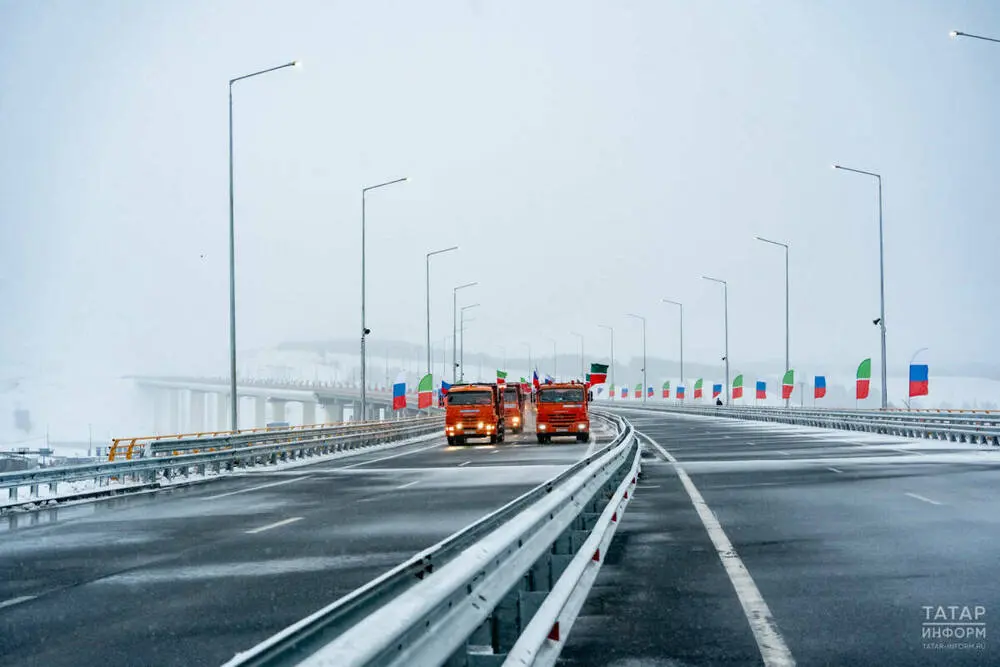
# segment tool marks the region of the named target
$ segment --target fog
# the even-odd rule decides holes
[[[615,328],[616,356],[623,361],[641,354],[641,327],[625,313],[646,315],[648,355],[675,360],[677,313],[662,297],[684,302],[686,361],[717,365],[723,350],[723,294],[703,273],[729,280],[729,349],[734,368],[771,367],[776,376],[784,365],[784,268],[781,250],[752,240],[757,234],[790,243],[791,366],[852,368],[866,356],[879,368],[877,191],[871,178],[829,169],[836,162],[884,175],[886,321],[890,366],[903,367],[918,347],[932,367],[998,363],[993,339],[1000,303],[992,268],[1000,235],[995,224],[1000,50],[984,42],[948,39],[949,29],[1000,34],[1000,10],[995,3],[872,2],[504,2],[34,2],[0,1],[0,382],[51,375],[81,379],[139,373],[228,373],[228,280],[227,81],[299,58],[303,65],[234,84],[238,347],[245,352],[288,342],[359,338],[361,188],[407,175],[411,181],[369,193],[367,208],[367,310],[373,350],[390,340],[424,344],[424,253],[454,244],[461,250],[431,260],[432,338],[437,347],[451,331],[452,287],[475,280],[460,303],[480,303],[467,332],[466,353],[533,355],[576,352],[581,332],[588,350],[607,356],[607,324]]]

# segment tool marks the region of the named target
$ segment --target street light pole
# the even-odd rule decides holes
[[[426,262],[425,268],[426,284],[426,325],[427,355],[427,373],[431,374],[432,359],[431,346],[430,321],[430,293],[429,266],[430,258],[436,255],[458,250],[458,246],[454,246],[447,248],[438,250],[427,253],[425,258]]]
[[[464,337],[465,323],[464,312],[469,309],[477,307],[481,304],[478,303],[463,306],[460,310],[460,320],[462,336],[461,337],[461,346],[460,357],[461,371],[459,377],[460,381],[464,381]]]
[[[683,304],[679,302],[664,298],[663,297],[662,302],[672,304],[678,306],[680,315],[679,320],[679,351],[680,359],[679,363],[680,371],[680,384],[684,385],[683,342]]]
[[[967,33],[953,30],[948,35],[953,38],[960,37],[966,37],[996,43],[1000,43],[1000,39],[984,36]]]
[[[557,344],[555,339],[549,338],[552,343],[553,349],[553,372],[552,377],[554,382],[558,379],[557,368]]]
[[[408,177],[404,177],[362,188],[362,217],[361,240],[361,343],[361,420],[363,421],[367,418],[366,377],[366,337],[370,332],[366,326],[366,227],[366,195],[368,191],[408,181]]]
[[[791,367],[790,364],[789,339],[790,341],[789,306],[789,245],[785,243],[756,236],[755,239],[759,241],[784,248],[785,262],[785,307],[786,312],[785,361],[785,369],[786,373]],[[785,399],[785,407],[789,406],[790,399]]]
[[[646,319],[642,316],[634,314],[628,314],[627,316],[641,320],[642,324],[643,359],[642,373],[643,375],[643,383],[641,392],[643,403],[646,404],[647,392],[647,371],[646,367],[647,363],[646,352]]]
[[[528,371],[529,381],[531,380],[532,372],[532,354],[531,347],[530,343],[522,342],[521,344],[527,347],[528,353]]]
[[[453,375],[453,383],[457,382],[459,364],[457,356],[458,349],[458,321],[457,298],[457,292],[463,289],[478,285],[478,281],[457,286],[453,290],[453,361],[452,365]]]
[[[584,348],[584,337],[582,334],[575,332],[569,332],[573,335],[579,338],[580,344],[580,352],[581,374],[581,380],[585,380],[586,375],[585,370],[585,364],[584,357],[585,359]]]
[[[610,331],[611,343],[610,358],[611,382],[612,388],[615,384],[614,365],[614,327],[607,325],[599,324],[598,327],[606,329]]]
[[[884,273],[883,211],[882,196],[882,178],[880,174],[838,165],[833,165],[834,169],[843,170],[873,177],[877,180],[878,192],[879,226],[879,253],[880,275],[880,317],[878,322],[880,327],[881,341],[881,371],[882,381],[881,406],[884,411],[888,403],[887,380],[886,335],[885,306]]]
[[[233,84],[239,81],[290,67],[300,67],[299,61],[293,61],[289,63],[230,79],[228,83],[228,112],[229,120],[228,127],[229,151],[228,155],[229,197],[229,296],[230,306],[229,311],[230,374],[231,430],[234,432],[238,431],[238,412],[236,350],[236,308],[235,285],[235,242],[234,219],[234,153],[233,130]]]
[[[726,399],[726,405],[730,405],[730,365],[728,349],[728,283],[724,280],[706,276],[702,276],[703,279],[722,284],[724,288],[724,307],[725,345],[724,357],[725,365]]]

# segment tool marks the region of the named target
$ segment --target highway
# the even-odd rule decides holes
[[[621,410],[655,445],[647,441],[642,478],[596,582],[560,658],[562,666],[766,664],[835,665],[1000,665],[1000,653],[993,638],[1000,599],[1000,513],[995,502],[1000,472],[1000,453],[978,447],[722,419]],[[922,638],[923,625],[939,606],[982,607],[986,639],[964,639],[965,647],[948,646],[959,640]],[[677,470],[681,469],[709,509],[706,517],[699,513]],[[719,536],[733,547],[720,558]],[[718,531],[711,537],[706,526],[715,521]],[[749,577],[740,577],[740,563]]]
[[[538,446],[531,431],[497,446],[448,447],[441,437],[392,449],[291,469],[261,469],[239,476],[173,490],[38,512],[0,530],[0,664],[16,665],[216,665],[350,591],[554,475],[608,439],[604,434],[588,444],[562,443]]]

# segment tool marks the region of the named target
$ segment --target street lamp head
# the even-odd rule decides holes
[[[292,66],[296,68],[302,68],[303,64],[302,61],[296,60],[292,62]]]
[[[963,33],[960,32],[955,30],[953,30],[949,32],[949,37],[954,38],[963,34]]]
[[[841,169],[840,165],[836,164],[832,164],[831,167],[833,169]]]

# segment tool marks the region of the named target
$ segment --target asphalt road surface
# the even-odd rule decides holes
[[[712,418],[624,410],[636,427],[661,447],[646,443],[642,480],[559,662],[565,666],[620,666],[744,665],[767,664],[832,665],[999,665],[1000,655],[994,633],[1000,630],[1000,452],[972,446]],[[682,469],[705,504],[700,514],[677,469]]]
[[[15,527],[0,530],[0,665],[78,666],[83,665],[217,665],[357,587],[561,471],[598,444],[567,442],[538,446],[531,431],[497,446],[448,447],[442,438],[294,469],[256,471],[195,486],[20,515]]]

